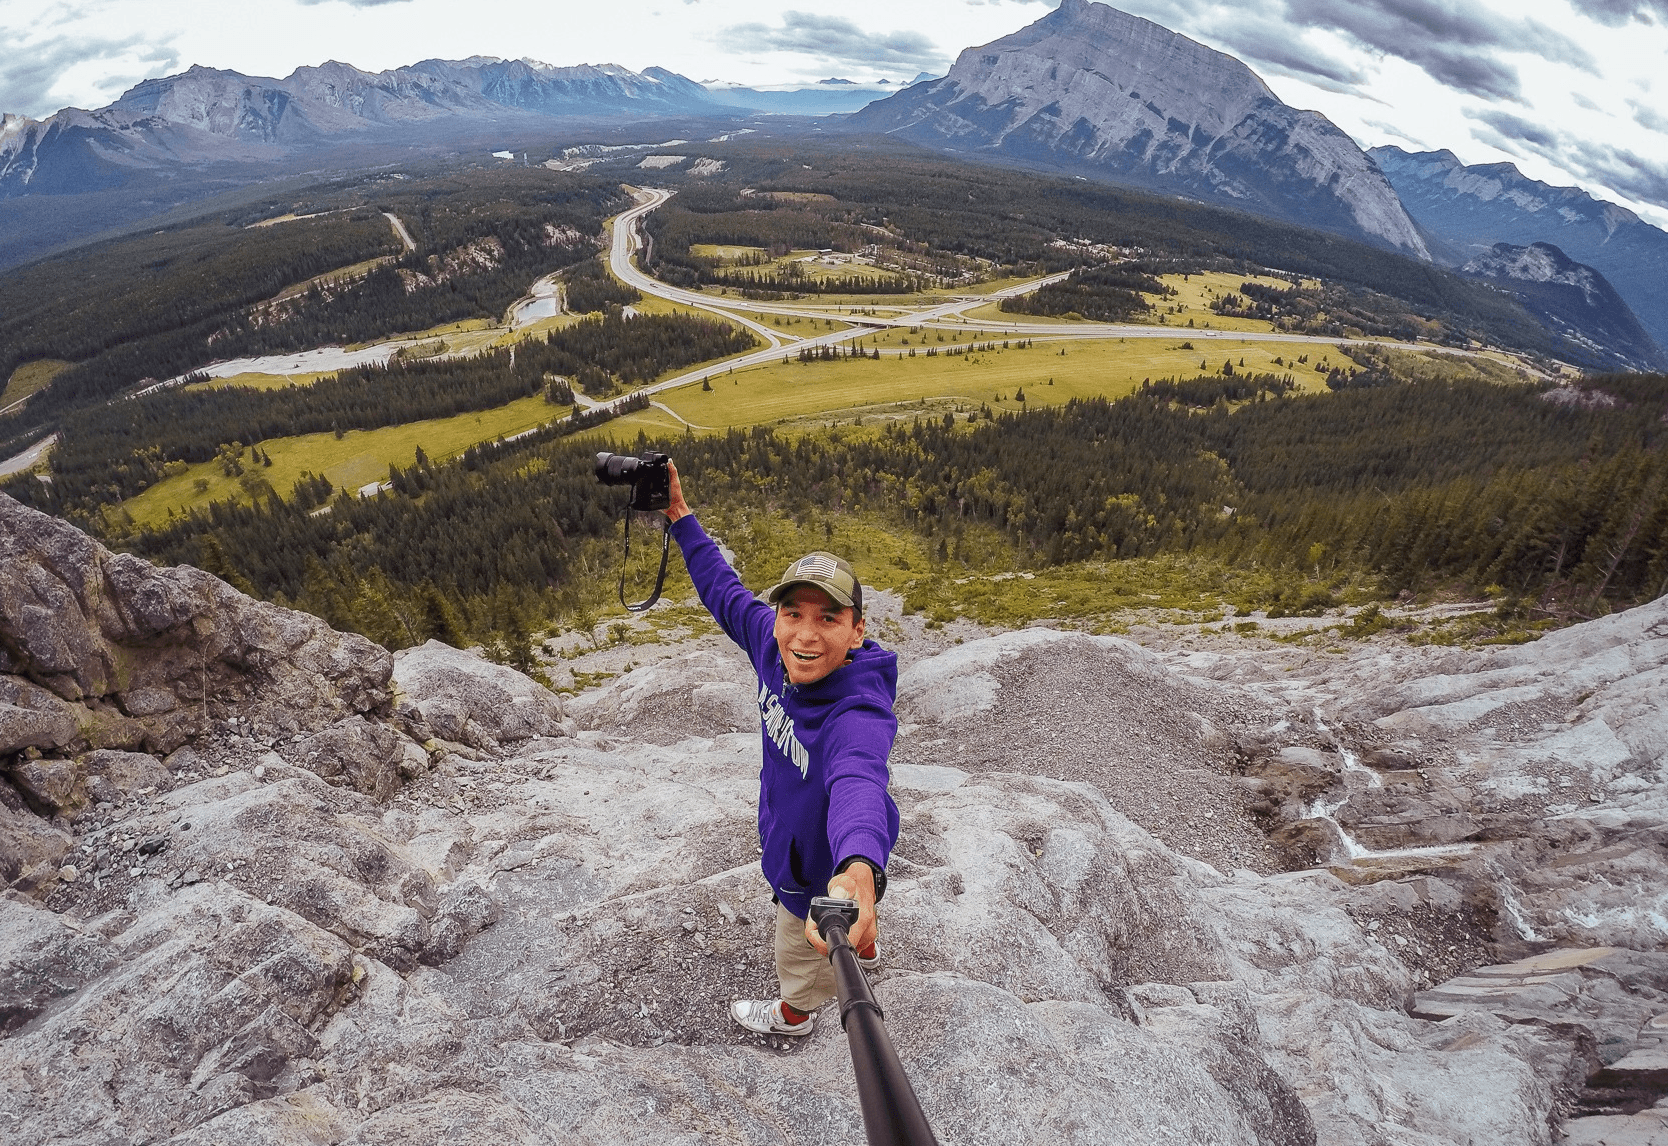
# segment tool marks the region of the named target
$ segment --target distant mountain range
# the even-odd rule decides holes
[[[1064,0],[1056,10],[1014,34],[962,52],[947,76],[869,105],[845,122],[848,129],[890,133],[946,150],[1035,162],[1171,192],[1348,235],[1421,258],[1430,257],[1424,239],[1382,173],[1347,135],[1318,113],[1287,107],[1244,63],[1151,22],[1089,0]]]
[[[828,78],[813,84],[794,84],[751,86],[705,80],[702,85],[712,100],[731,107],[781,114],[820,116],[855,112],[875,100],[884,98],[908,86],[938,78],[924,72],[906,83],[892,83],[886,80],[859,82],[838,78]]]
[[[1539,242],[1554,244],[1565,256],[1600,270],[1629,305],[1659,346],[1668,347],[1668,233],[1646,222],[1624,207],[1597,199],[1577,187],[1557,187],[1525,177],[1512,163],[1464,166],[1450,151],[1411,153],[1388,145],[1368,152],[1384,172],[1411,215],[1437,240],[1434,252],[1442,261],[1458,265],[1487,252],[1499,242],[1525,246]]]
[[[90,112],[71,108],[39,121],[8,115],[0,123],[0,196],[80,193],[121,185],[146,170],[278,159],[328,141],[397,135],[452,119],[479,125],[533,115],[711,115],[735,112],[710,98],[705,87],[658,67],[639,73],[613,65],[553,67],[532,61],[476,57],[460,61],[433,60],[372,75],[337,61],[297,70],[281,81],[197,66],[179,75],[144,81],[106,108]]]
[[[640,73],[615,65],[556,67],[535,61],[476,57],[458,61],[432,60],[373,74],[339,62],[299,69],[280,80],[197,66],[177,75],[141,82],[108,107],[94,111],[66,109],[39,121],[8,114],[0,122],[0,198],[31,194],[77,194],[125,184],[138,172],[225,163],[272,161],[325,144],[361,139],[387,139],[457,125],[489,127],[537,117],[597,117],[736,116],[758,111],[818,116],[852,111],[905,85],[832,79],[813,84],[756,88],[715,82],[710,88],[666,69],[650,68]]]

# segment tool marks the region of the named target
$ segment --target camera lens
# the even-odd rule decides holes
[[[620,455],[604,452],[596,455],[595,471],[597,478],[601,483],[609,485],[631,484],[635,479],[636,472],[642,464],[639,458],[627,455]]]

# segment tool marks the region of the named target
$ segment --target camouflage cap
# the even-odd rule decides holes
[[[824,591],[840,605],[852,607],[860,618],[863,611],[861,586],[851,565],[844,560],[830,553],[818,551],[806,555],[789,566],[780,581],[766,593],[765,600],[773,606],[778,605],[792,588],[799,585],[809,585]]]

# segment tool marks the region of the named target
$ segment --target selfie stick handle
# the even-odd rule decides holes
[[[811,902],[811,915],[829,949],[829,958],[835,974],[842,1026],[846,1032],[869,1146],[937,1146],[937,1141],[885,1029],[882,1010],[873,997],[848,938],[848,930],[856,921],[858,910],[856,902],[817,896]]]

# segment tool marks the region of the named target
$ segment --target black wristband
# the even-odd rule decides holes
[[[843,861],[837,868],[834,874],[838,875],[844,872],[854,863],[862,863],[869,867],[872,872],[877,904],[885,894],[887,879],[884,868],[864,856],[852,856]]]

